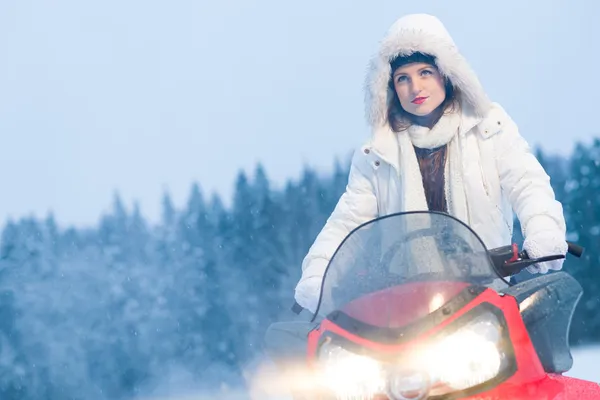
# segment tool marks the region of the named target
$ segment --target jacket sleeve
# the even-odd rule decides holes
[[[323,275],[330,259],[344,238],[355,228],[361,224],[377,217],[377,200],[373,184],[374,173],[367,156],[363,153],[363,149],[358,149],[354,154],[351,164],[347,187],[327,221],[310,248],[302,263],[302,275],[295,289],[295,298],[297,303],[311,312],[315,312],[318,304]]]
[[[561,203],[557,201],[548,175],[534,155],[525,139],[520,135],[518,127],[510,117],[499,105],[495,104],[492,110],[494,117],[491,122],[501,126],[500,131],[494,136],[497,166],[502,190],[507,196],[522,226],[522,232],[525,239],[523,247],[529,253],[530,257],[537,257],[558,254],[566,254],[567,249],[566,236],[566,224]],[[543,263],[530,271],[546,273],[549,269],[562,269],[563,259],[547,263]]]

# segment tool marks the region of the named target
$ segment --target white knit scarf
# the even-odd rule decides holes
[[[460,142],[459,132],[461,117],[459,113],[451,113],[443,116],[432,129],[414,125],[405,131],[398,133],[398,140],[400,149],[399,159],[402,183],[403,211],[424,211],[428,209],[421,172],[413,145],[420,148],[434,149],[444,145],[448,145],[446,152],[446,162],[444,170],[445,178],[445,185],[444,189],[448,206],[448,213],[469,224],[461,165]],[[439,253],[438,245],[433,237],[423,236],[410,242],[408,251],[402,257],[413,257],[404,261],[404,265],[416,269],[411,274],[441,272],[449,267],[441,260],[446,256]],[[430,228],[439,229],[440,219],[432,216],[424,215],[406,219],[404,228],[407,232]]]
[[[446,156],[445,175],[445,193],[449,213],[468,224],[469,218],[463,180],[461,164],[461,150],[459,132],[461,118],[460,113],[444,114],[432,129],[421,126],[413,125],[405,131],[398,133],[398,138],[400,150],[400,169],[403,181],[403,202],[405,211],[428,210],[420,169],[413,145],[420,148],[433,149],[444,145],[448,145]]]

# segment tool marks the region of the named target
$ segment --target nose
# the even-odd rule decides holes
[[[417,80],[412,80],[411,83],[411,89],[413,96],[415,96],[419,94],[422,90],[422,87],[419,81]]]

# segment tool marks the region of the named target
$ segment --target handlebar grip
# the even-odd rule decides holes
[[[576,257],[580,258],[583,254],[585,249],[583,247],[571,242],[567,242],[568,246],[568,253]]]
[[[513,246],[505,246],[490,250],[489,253],[493,263],[501,276],[505,277],[516,274],[520,272],[527,267],[533,264],[560,259],[564,259],[565,255],[559,255],[547,256],[534,259],[531,259],[525,250],[518,253],[515,252],[519,250]],[[585,249],[581,246],[567,241],[568,247],[568,253],[576,257],[581,257]]]

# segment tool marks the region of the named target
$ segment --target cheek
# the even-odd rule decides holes
[[[410,95],[409,91],[406,87],[406,85],[395,85],[395,90],[398,97],[402,105],[409,103],[410,103]]]
[[[434,82],[433,88],[437,94],[445,99],[446,93],[445,88],[445,84],[442,78],[436,78]]]

